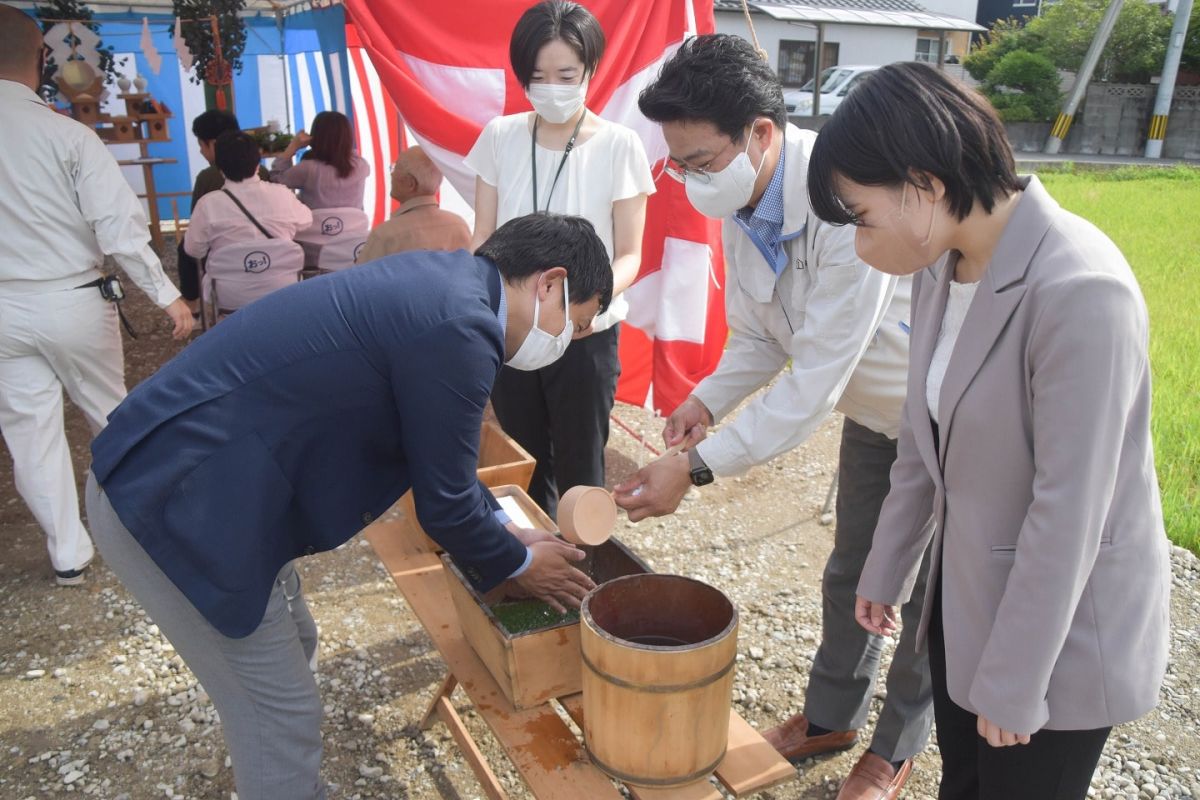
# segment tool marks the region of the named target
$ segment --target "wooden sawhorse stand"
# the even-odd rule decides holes
[[[621,795],[613,781],[590,762],[581,742],[549,703],[529,710],[515,710],[462,634],[440,557],[429,550],[424,534],[403,503],[396,505],[397,515],[370,525],[364,533],[446,663],[449,671],[420,724],[426,730],[439,719],[446,725],[489,800],[508,800],[506,794],[454,707],[450,695],[461,686],[537,800],[620,800]],[[727,755],[716,770],[715,777],[734,797],[742,797],[794,779],[797,772],[735,710],[731,714]],[[703,781],[679,788],[657,789],[627,786],[635,800],[721,800],[723,795],[711,781]],[[582,728],[583,708],[581,693],[558,699],[569,716]]]

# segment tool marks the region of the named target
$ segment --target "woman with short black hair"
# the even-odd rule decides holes
[[[295,136],[281,155],[274,160],[270,172],[271,180],[297,190],[300,200],[311,208],[362,208],[365,183],[371,172],[370,165],[355,152],[353,128],[348,117],[336,111],[323,111],[314,116],[311,135],[302,130]],[[294,154],[304,147],[310,148],[298,164],[294,163]]]
[[[856,251],[864,261],[887,274],[915,275],[908,394],[891,486],[859,585],[856,616],[865,629],[882,635],[895,631],[895,605],[906,598],[932,535],[928,592],[917,640],[929,646],[942,774],[940,800],[1083,799],[1111,726],[1135,719],[1155,707],[1167,659],[1170,572],[1151,445],[1147,310],[1135,278],[1120,251],[1099,229],[1059,207],[1036,177],[1018,177],[1002,123],[983,97],[925,64],[906,63],[880,68],[847,97],[821,132],[811,157],[808,184],[814,211],[826,221],[856,225]],[[924,525],[932,510],[936,528]]]
[[[500,225],[516,216],[543,211],[580,215],[593,223],[613,263],[614,297],[608,312],[596,318],[592,335],[574,342],[559,363],[531,373],[502,369],[491,400],[502,425],[537,461],[528,493],[553,517],[559,494],[574,485],[604,485],[604,450],[620,367],[617,353],[619,324],[628,310],[621,293],[633,283],[639,273],[647,196],[655,190],[643,144],[633,130],[593,114],[584,103],[604,51],[605,36],[598,20],[579,3],[549,0],[527,8],[516,24],[510,40],[510,63],[534,110],[495,118],[487,124],[465,161],[476,174],[474,245],[478,246]]]

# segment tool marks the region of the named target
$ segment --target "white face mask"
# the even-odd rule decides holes
[[[708,180],[689,174],[685,180],[685,191],[689,201],[697,211],[708,217],[719,219],[731,216],[750,202],[756,181],[765,161],[766,151],[764,151],[757,170],[752,164],[748,155],[748,149],[752,133],[748,137],[745,149],[740,153],[720,172],[706,173]]]
[[[564,326],[562,332],[556,336],[538,328],[540,308],[540,293],[535,295],[535,302],[533,316],[533,326],[518,350],[506,363],[510,367],[524,371],[533,371],[549,365],[560,359],[570,344],[574,333],[569,313],[568,280],[564,275],[563,284],[564,312]]]
[[[569,120],[583,107],[586,95],[587,80],[577,84],[531,84],[526,91],[527,96],[537,114],[549,123],[560,124]]]

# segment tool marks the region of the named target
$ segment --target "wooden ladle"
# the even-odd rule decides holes
[[[579,485],[573,487],[563,494],[558,503],[558,525],[565,539],[573,544],[595,546],[605,543],[611,535],[617,519],[617,506],[611,494],[601,487]]]

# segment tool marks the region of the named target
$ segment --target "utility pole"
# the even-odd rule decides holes
[[[1145,157],[1156,159],[1161,157],[1171,105],[1183,48],[1185,42],[1194,0],[1179,0],[1176,10],[1156,99],[1145,149]]]
[[[1082,63],[1065,105],[1055,121],[1044,149],[1046,154],[1057,154],[1067,135],[1077,109],[1085,94],[1089,81],[1115,25],[1123,4],[1123,0],[1111,0]]]
[[[816,22],[816,31],[815,74],[814,80],[813,99],[811,114],[815,119],[820,113],[820,105],[822,86],[822,73],[824,69],[823,56],[825,38],[824,23]]]

